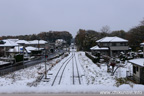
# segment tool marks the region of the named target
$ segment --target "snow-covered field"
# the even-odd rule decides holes
[[[47,62],[47,70],[53,63],[53,65],[56,64],[47,74],[48,79],[47,80],[43,79],[41,81],[37,86],[29,86],[29,84],[35,81],[41,75],[40,73],[44,72],[44,63],[37,65],[24,69],[22,69],[13,73],[0,77],[0,93],[69,93],[73,92],[80,93],[96,93],[102,91],[143,91],[144,93],[144,85],[130,83],[128,84],[124,84],[117,86],[116,82],[116,78],[125,77],[126,77],[126,72],[129,68],[130,70],[132,65],[128,64],[123,68],[119,68],[116,72],[114,76],[111,76],[111,73],[107,73],[107,67],[105,63],[101,64],[101,67],[99,67],[95,64],[88,58],[86,57],[84,52],[75,52],[76,57],[76,61],[72,61],[72,60],[69,62],[64,72],[63,78],[60,85],[58,84],[54,84],[54,86],[51,86],[52,83],[57,72],[60,67],[64,62],[68,58],[72,55],[72,53],[68,54],[70,55],[64,58],[63,56],[49,62]],[[76,83],[74,86],[72,83],[72,62],[76,62],[77,61],[79,72],[79,73],[81,77],[80,79],[82,83],[80,84]],[[60,77],[59,74],[58,77]],[[76,77],[76,72],[75,75]]]

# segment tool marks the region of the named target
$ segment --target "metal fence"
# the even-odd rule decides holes
[[[45,62],[45,57],[43,56],[41,57],[39,57],[34,59],[30,61],[24,61],[18,62],[12,65],[8,66],[4,68],[0,68],[0,76],[7,75],[5,74],[10,74],[12,72],[22,69],[35,65],[40,63]],[[50,58],[47,59],[51,60],[57,58],[65,53],[63,52],[58,55],[53,56]]]
[[[22,62],[24,61],[16,63],[13,65],[7,67],[0,70],[0,76],[2,76],[6,74],[10,74],[12,72],[22,69],[29,67],[33,65],[35,65],[39,63],[44,62],[43,60],[40,60],[40,58],[36,58],[36,59],[30,61]]]

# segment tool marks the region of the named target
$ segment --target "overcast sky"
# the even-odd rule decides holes
[[[124,29],[123,30],[127,31],[131,28],[138,25],[141,20],[143,20],[144,14],[144,0],[0,0],[0,36],[7,35],[21,35],[36,34],[44,31],[47,32],[51,30],[54,31],[64,31],[62,30],[68,31],[74,36],[75,36],[78,30],[81,29],[86,29],[86,30],[90,29],[98,31],[104,26],[108,25],[110,27],[111,31]]]

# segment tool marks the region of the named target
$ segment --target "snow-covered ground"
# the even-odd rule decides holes
[[[127,65],[123,68],[119,68],[114,75],[115,76],[111,76],[111,73],[107,73],[107,67],[105,63],[101,64],[101,67],[99,67],[95,64],[88,58],[86,57],[84,52],[75,52],[76,60],[71,60],[66,67],[65,71],[64,72],[63,77],[61,81],[61,84],[57,84],[57,83],[52,86],[51,85],[59,69],[66,59],[67,60],[72,54],[73,53],[68,54],[70,55],[66,57],[62,56],[56,59],[49,62],[47,62],[47,70],[50,66],[51,65],[55,65],[47,74],[48,79],[45,80],[44,77],[41,81],[37,86],[31,86],[30,88],[29,83],[35,82],[34,81],[41,75],[40,73],[44,72],[44,63],[37,65],[24,69],[22,69],[13,73],[0,77],[0,93],[47,93],[69,93],[73,92],[80,93],[91,93],[89,92],[96,93],[102,91],[143,91],[144,93],[144,85],[130,83],[128,84],[123,84],[119,86],[117,86],[116,82],[116,78],[125,77],[126,77],[126,71],[130,69],[131,69],[131,65],[128,62]],[[77,61],[79,73],[81,78],[80,79],[82,83],[80,84],[77,83],[75,84],[72,83],[72,62],[76,63],[75,62]],[[75,78],[77,76],[76,71],[74,71]],[[60,75],[57,76],[60,77]]]

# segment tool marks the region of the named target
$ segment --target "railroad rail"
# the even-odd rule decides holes
[[[73,55],[70,56],[65,62],[63,62],[63,64],[61,66],[58,71],[52,83],[51,86],[53,86],[55,83],[57,78],[58,79],[58,74],[60,74],[61,69],[62,71],[60,78],[59,78],[59,83],[58,84],[60,84],[63,76],[64,71],[66,67],[72,58],[73,58]],[[62,68],[64,66],[63,71]],[[64,65],[65,65],[65,66]]]
[[[78,79],[79,84],[81,84],[81,78],[80,78],[80,73],[79,73],[78,64],[77,63],[75,52],[73,52],[73,61],[75,61],[75,63],[74,62],[72,62],[73,64],[72,65],[73,67],[72,68],[73,68],[73,72],[72,73],[73,73],[73,76],[72,76],[73,77],[73,85],[75,85],[76,84],[76,82],[75,83],[76,79]],[[74,72],[76,72],[75,75]],[[75,71],[75,70],[77,70]]]
[[[79,71],[77,62],[76,57],[75,55],[75,60],[77,72],[78,76],[79,84],[81,84],[80,74]]]
[[[77,81],[79,85],[80,83],[81,85],[81,77],[79,71],[78,65],[75,53],[73,50],[71,53],[71,56],[64,61],[58,70],[55,76],[53,81],[52,82],[51,86],[55,86],[53,85],[58,84],[60,85],[64,74],[64,70],[65,71],[67,66],[72,59],[72,64],[71,62],[72,66],[72,76],[71,74],[72,78],[72,84],[75,85]]]

